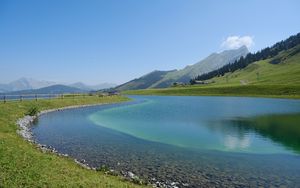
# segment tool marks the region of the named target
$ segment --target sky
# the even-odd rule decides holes
[[[21,77],[28,77],[41,80],[70,83],[79,81],[89,84],[97,84],[107,82],[119,84],[141,76],[154,70],[167,70],[180,69],[197,62],[214,52],[237,48],[242,45],[247,45],[252,53],[300,32],[300,0],[294,0],[196,0],[80,0],[0,0],[0,83],[6,83]]]

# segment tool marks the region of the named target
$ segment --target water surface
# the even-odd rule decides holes
[[[296,186],[300,184],[300,100],[230,97],[198,97],[142,96],[131,96],[135,101],[126,103],[67,110],[60,112],[55,112],[43,115],[32,129],[36,140],[42,144],[51,145],[63,153],[67,153],[73,157],[86,160],[91,165],[97,167],[106,165],[120,172],[125,171],[131,171],[143,178],[153,182],[158,181],[179,182],[179,186],[187,185],[191,187],[204,186],[242,186]]]

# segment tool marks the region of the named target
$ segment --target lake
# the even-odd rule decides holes
[[[152,183],[161,182],[168,184],[175,184],[179,187],[220,186],[250,187],[265,186],[282,186],[295,187],[300,185],[300,100],[256,98],[234,97],[172,96],[129,96],[133,101],[123,103],[72,109],[42,115],[35,123],[32,128],[35,140],[39,143],[54,147],[61,153],[65,153],[80,160],[86,160],[88,164],[94,167],[106,166],[121,174],[129,171]]]

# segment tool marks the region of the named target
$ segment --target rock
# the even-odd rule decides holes
[[[134,179],[135,178],[135,174],[129,171],[128,174],[129,178]]]
[[[87,165],[82,163],[76,159],[74,159],[75,163],[76,163],[84,168],[88,169],[92,169]],[[84,158],[83,160],[85,161]]]
[[[16,132],[26,140],[32,142],[33,142],[32,138],[32,134],[29,128],[29,125],[33,122],[36,117],[37,116],[28,116],[28,115],[22,118],[17,121],[17,125],[21,128]]]

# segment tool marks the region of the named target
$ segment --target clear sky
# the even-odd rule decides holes
[[[122,83],[154,70],[162,70],[179,69],[196,62],[214,52],[237,47],[241,44],[249,45],[251,51],[256,51],[300,32],[300,0],[294,0],[94,0],[83,1],[75,0],[0,0],[0,83],[5,83],[23,77],[30,77],[36,79],[70,83],[80,81],[90,84],[95,84],[105,82]]]

